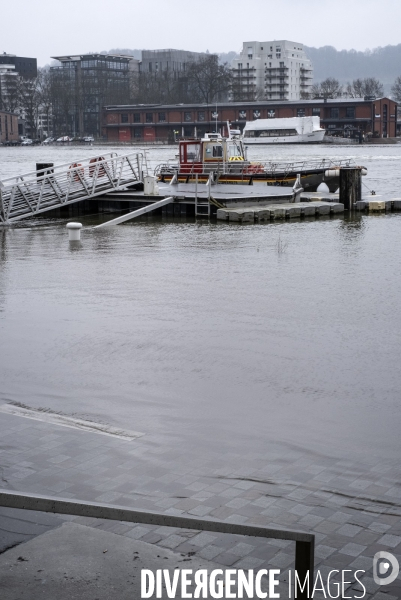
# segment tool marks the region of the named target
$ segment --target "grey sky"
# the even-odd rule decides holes
[[[0,51],[25,56],[37,57],[39,65],[48,64],[51,56],[117,48],[178,48],[196,51],[224,52],[241,49],[242,41],[280,39],[287,39],[313,46],[333,45],[338,49],[363,49],[401,43],[401,0],[289,0],[204,0],[197,2],[185,0],[71,0],[64,2],[53,0],[21,0],[2,4],[1,17]]]

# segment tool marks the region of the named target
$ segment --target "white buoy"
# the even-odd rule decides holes
[[[69,235],[69,241],[79,241],[80,239],[80,231],[82,227],[82,224],[77,222],[69,222],[71,223],[67,223],[66,227],[67,227]]]
[[[322,182],[317,188],[317,192],[324,193],[328,193],[330,192],[329,188],[326,183]]]

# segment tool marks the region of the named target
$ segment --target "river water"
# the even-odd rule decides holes
[[[271,449],[294,447],[300,455],[352,460],[369,469],[373,463],[396,465],[400,455],[400,354],[401,294],[400,263],[401,213],[328,218],[243,226],[198,220],[146,218],[104,231],[83,228],[81,244],[69,246],[64,219],[43,219],[0,230],[0,333],[1,337],[0,400],[18,402],[146,433],[148,440],[174,451],[188,471],[197,471],[201,455],[241,472],[242,457],[265,456],[268,462]],[[401,197],[400,146],[306,146],[250,149],[251,158],[286,160],[351,156],[370,171],[363,183],[386,198]],[[2,178],[34,169],[36,161],[67,162],[106,151],[102,148],[0,148]],[[149,158],[153,165],[173,157],[176,147],[149,148]],[[85,227],[105,217],[80,217]]]

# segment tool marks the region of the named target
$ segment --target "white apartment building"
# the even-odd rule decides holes
[[[239,57],[233,60],[231,65],[234,79],[232,97],[233,101],[251,101],[260,99],[271,100],[300,100],[301,94],[310,92],[313,81],[313,67],[311,62],[307,57],[301,43],[284,40],[261,42],[252,41],[243,43],[243,48]]]

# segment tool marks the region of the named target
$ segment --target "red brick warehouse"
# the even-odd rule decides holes
[[[200,137],[206,132],[218,129],[222,134],[227,133],[227,120],[233,127],[242,129],[248,120],[304,116],[320,116],[321,126],[326,129],[329,135],[352,137],[358,137],[360,133],[377,137],[396,137],[397,125],[397,103],[388,98],[370,99],[323,99],[275,102],[223,103],[211,105],[202,104],[172,105],[113,105],[104,107],[102,117],[102,134],[109,142],[157,142],[172,142],[178,137]]]

